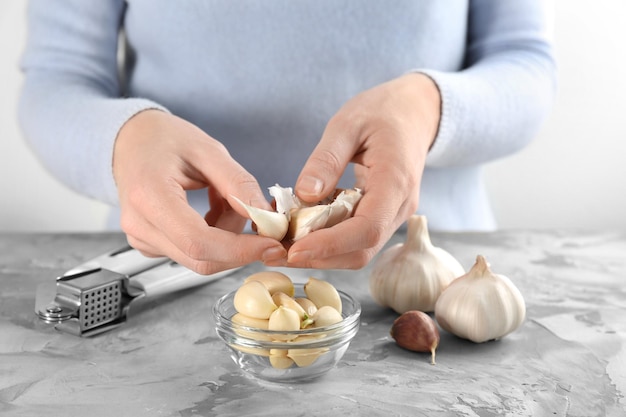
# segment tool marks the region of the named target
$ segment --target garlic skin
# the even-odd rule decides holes
[[[474,265],[467,274],[453,281],[440,297],[436,304],[435,311],[435,319],[443,329],[460,337],[478,343],[501,338],[517,329],[525,319],[526,311],[525,303],[522,294],[509,278],[492,272],[485,258],[479,254]]]
[[[414,215],[408,219],[407,237],[405,242],[397,244],[383,251],[375,261],[370,277],[369,286],[371,297],[381,306],[390,307],[400,314],[413,310],[425,312],[432,312],[440,295],[444,290],[454,279],[463,275],[465,271],[461,264],[447,251],[432,244],[428,233],[426,216]]]

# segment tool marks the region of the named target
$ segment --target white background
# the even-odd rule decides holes
[[[555,35],[560,76],[559,94],[552,114],[533,144],[515,155],[486,166],[488,185],[500,228],[549,228],[626,229],[626,23],[626,2],[622,0],[568,0],[555,2]],[[82,197],[69,190],[48,175],[40,166],[21,139],[16,120],[16,104],[21,78],[17,65],[25,39],[25,0],[1,0],[0,6],[0,153],[0,231],[93,231],[103,229],[107,208],[102,204]]]

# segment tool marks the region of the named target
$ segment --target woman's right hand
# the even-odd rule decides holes
[[[241,233],[246,221],[246,211],[231,199],[232,194],[246,203],[256,207],[271,210],[255,178],[234,160],[223,145],[192,124],[178,117],[159,110],[146,110],[132,117],[120,130],[114,147],[113,172],[118,190],[121,212],[121,227],[126,234],[129,244],[147,256],[165,256],[201,274],[208,274],[258,261],[271,265],[280,265],[286,262],[287,252],[279,241],[255,235]],[[186,190],[207,188],[211,210],[203,217],[187,203]]]

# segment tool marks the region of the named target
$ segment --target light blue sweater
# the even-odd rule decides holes
[[[76,191],[116,206],[117,194],[111,171],[113,142],[120,127],[132,116],[145,108],[159,108],[186,118],[226,145],[233,157],[256,177],[261,187],[292,185],[331,116],[352,96],[366,89],[410,71],[423,71],[435,80],[442,94],[442,116],[436,141],[428,156],[421,189],[419,212],[428,216],[432,230],[487,230],[496,227],[481,176],[481,165],[519,150],[531,140],[550,109],[555,91],[555,64],[548,34],[544,0],[184,0],[31,0],[28,13],[29,25],[28,40],[22,63],[25,79],[19,110],[20,123],[31,147],[51,173]],[[118,31],[123,27],[126,33],[128,50],[125,68],[119,72]],[[190,194],[190,200],[200,211],[206,211],[206,192]],[[352,180],[350,168],[341,185],[350,186]]]

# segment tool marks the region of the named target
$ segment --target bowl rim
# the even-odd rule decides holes
[[[359,327],[362,308],[359,301],[344,291],[337,290],[340,296],[350,302],[353,307],[353,311],[345,316],[342,321],[327,326],[316,328],[308,328],[288,331],[276,330],[268,330],[244,325],[233,322],[230,317],[225,317],[219,310],[229,299],[233,299],[236,289],[218,298],[214,304],[212,310],[215,321],[216,328],[229,332],[240,331],[236,334],[237,344],[254,348],[274,348],[278,349],[327,347],[335,345],[338,339],[342,340],[354,329]],[[287,341],[269,340],[259,340],[252,337],[246,337],[245,333],[262,335],[266,337],[273,335],[304,336],[326,334],[325,338]],[[295,288],[305,285],[295,283]]]

